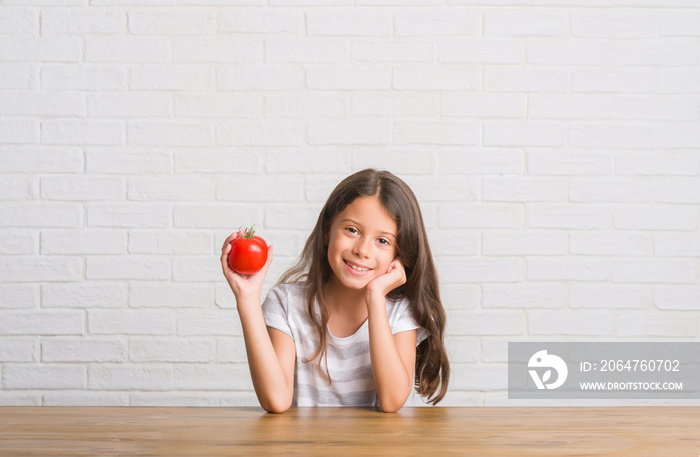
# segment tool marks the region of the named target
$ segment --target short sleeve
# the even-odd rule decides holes
[[[389,310],[389,320],[393,335],[395,334],[416,329],[417,331],[417,336],[416,345],[420,344],[428,336],[428,332],[423,328],[414,320],[411,312],[410,303],[406,298],[392,304],[391,310]]]
[[[287,288],[283,285],[279,285],[270,290],[262,305],[263,316],[267,326],[280,330],[294,339],[293,333],[289,324],[288,314],[289,310],[289,300]]]

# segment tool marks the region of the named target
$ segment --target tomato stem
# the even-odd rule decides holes
[[[255,232],[254,228],[255,224],[254,224],[249,228],[251,229],[246,229],[245,234],[245,238],[251,239],[254,238],[254,234]]]

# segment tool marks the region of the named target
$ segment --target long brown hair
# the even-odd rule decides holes
[[[396,222],[398,228],[397,241],[397,254],[404,266],[407,278],[405,284],[391,291],[387,297],[393,300],[407,298],[415,321],[428,332],[428,337],[417,346],[415,373],[415,386],[420,395],[426,398],[429,403],[436,404],[445,396],[449,380],[450,368],[444,342],[446,315],[440,299],[437,272],[433,261],[421,212],[415,194],[402,180],[389,172],[366,169],[349,176],[339,183],[331,193],[322,210],[297,262],[283,274],[278,283],[303,283],[307,288],[307,312],[319,336],[319,344],[311,360],[321,360],[325,358],[328,335],[327,325],[328,317],[324,287],[331,277],[332,271],[327,258],[327,246],[325,241],[333,219],[358,197],[367,196],[376,196]],[[320,309],[316,309],[316,301]]]

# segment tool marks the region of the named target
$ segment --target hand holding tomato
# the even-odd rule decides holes
[[[256,273],[261,270],[267,261],[268,247],[264,239],[255,235],[254,226],[245,231],[243,236],[239,236],[230,242],[231,248],[228,254],[228,263],[232,270],[240,274],[249,275]]]
[[[259,237],[245,238],[251,234],[247,231],[241,231],[231,234],[225,241],[222,247],[221,260],[223,272],[236,297],[237,303],[246,302],[254,298],[258,301],[258,306],[265,275],[272,260],[272,246],[267,246],[263,239],[265,248],[261,253],[257,254],[257,264],[253,258],[253,263],[244,264],[243,260],[250,261],[252,258],[241,255],[243,251],[238,252],[240,248],[244,247],[246,243],[245,239],[254,240]],[[263,258],[262,267],[258,267],[261,258],[265,257]],[[256,269],[255,273],[246,273],[246,271],[251,271]],[[240,268],[241,272],[237,272],[233,268]],[[236,253],[234,253],[234,244],[236,247]],[[239,244],[242,240],[244,244]],[[241,265],[237,265],[240,260]]]

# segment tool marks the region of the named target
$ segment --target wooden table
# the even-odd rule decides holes
[[[1,407],[0,412],[0,456],[72,456],[197,456],[208,457],[241,455],[328,456],[342,455],[421,456],[465,455],[478,456],[650,456],[659,457],[682,456],[697,457],[700,453],[700,407],[527,408],[523,407],[423,407],[405,408],[395,414],[385,414],[371,409],[349,408],[294,408],[282,415],[265,414],[260,408],[154,408],[132,407]]]

